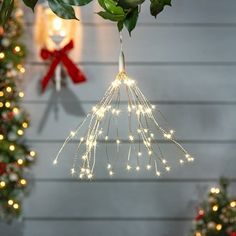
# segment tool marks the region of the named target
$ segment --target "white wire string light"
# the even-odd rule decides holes
[[[119,153],[123,140],[120,133],[125,133],[128,146],[127,155],[119,158],[124,161],[123,167],[128,171],[134,170],[138,172],[141,169],[140,160],[146,163],[145,169],[153,172],[156,176],[160,176],[162,172],[169,172],[171,167],[159,143],[158,139],[163,139],[173,144],[180,151],[180,155],[177,160],[181,165],[187,162],[192,162],[194,159],[187,151],[176,139],[174,130],[167,128],[166,119],[158,109],[157,111],[160,116],[165,122],[165,126],[160,125],[159,119],[154,116],[156,107],[149,102],[137,85],[136,81],[128,77],[125,70],[125,63],[122,45],[122,38],[120,38],[121,42],[121,50],[119,60],[119,72],[114,80],[105,93],[105,95],[97,105],[93,107],[81,124],[73,131],[72,130],[61,147],[53,163],[56,165],[60,155],[67,144],[73,139],[78,140],[72,168],[71,169],[71,174],[80,178],[92,179],[94,177],[96,160],[97,149],[99,143],[105,143],[106,168],[109,175],[113,176],[115,172],[114,168],[115,164],[115,153],[108,155],[108,144],[112,143],[116,145],[116,153]],[[127,104],[122,110],[121,99],[122,95],[126,96]],[[122,122],[119,127],[118,121]],[[135,167],[134,164],[133,158],[135,158]],[[122,126],[122,132],[120,131]]]

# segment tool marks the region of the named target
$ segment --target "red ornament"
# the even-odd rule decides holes
[[[199,210],[198,214],[195,218],[196,221],[198,221],[202,219],[203,218],[205,213],[204,210]]]
[[[10,111],[11,112],[4,112],[2,115],[2,119],[6,121],[11,120],[9,121],[13,120],[14,116],[14,112]]]
[[[236,236],[236,232],[231,232],[230,231],[229,236]]]
[[[67,53],[69,51],[74,47],[73,45],[73,41],[71,41],[61,49],[59,50],[50,51],[46,49],[42,49],[41,52],[41,56],[43,60],[46,60],[51,59],[52,61],[49,69],[46,75],[41,82],[42,91],[44,91],[46,88],[50,79],[53,77],[55,70],[59,63],[62,63],[66,69],[69,75],[74,83],[81,83],[86,81],[86,77],[85,76],[77,67],[68,56]]]
[[[0,175],[4,174],[6,172],[6,168],[7,164],[2,162],[0,162]]]
[[[1,25],[0,27],[0,35],[1,37],[4,33],[4,29]]]
[[[14,112],[9,112],[8,115],[9,120],[12,120],[14,117]]]

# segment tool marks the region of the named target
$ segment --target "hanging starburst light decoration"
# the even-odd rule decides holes
[[[169,147],[162,149],[161,145],[168,143],[173,144],[177,154],[172,159],[180,164],[187,162],[192,162],[194,159],[181,144],[176,141],[174,130],[167,128],[166,120],[159,110],[147,100],[137,85],[136,81],[130,78],[125,71],[125,64],[121,41],[121,51],[119,61],[119,72],[114,80],[99,103],[93,107],[81,124],[73,131],[71,131],[59,151],[53,163],[57,165],[59,156],[64,148],[72,139],[78,140],[71,170],[71,174],[80,178],[92,179],[95,173],[94,168],[97,160],[97,150],[99,145],[105,145],[105,150],[103,154],[99,155],[99,158],[106,156],[106,167],[108,175],[113,176],[116,172],[117,161],[128,171],[134,170],[138,172],[142,170],[143,166],[148,171],[152,171],[156,176],[160,176],[162,172],[169,172],[171,169],[171,164],[173,160],[168,161],[165,153],[169,151]],[[108,154],[108,144],[115,146],[115,152]],[[126,95],[126,105],[120,99]],[[159,117],[154,116],[155,113],[159,113]],[[165,125],[160,124],[162,119]],[[121,150],[124,145],[125,152]]]

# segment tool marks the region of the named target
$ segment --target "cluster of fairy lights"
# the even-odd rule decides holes
[[[175,130],[163,128],[153,114],[156,108],[146,98],[140,90],[134,80],[128,77],[123,70],[117,76],[108,89],[99,104],[93,107],[91,111],[80,125],[73,131],[72,130],[66,139],[53,162],[56,166],[60,155],[65,146],[80,133],[83,128],[87,127],[83,136],[77,137],[79,138],[71,172],[71,174],[77,176],[82,179],[84,178],[91,179],[94,177],[94,169],[96,161],[96,155],[98,143],[103,141],[106,145],[107,169],[109,175],[113,176],[115,172],[112,161],[107,152],[107,145],[109,141],[115,143],[117,152],[119,152],[122,141],[119,135],[118,119],[121,114],[127,113],[128,129],[127,127],[129,149],[127,155],[125,166],[128,172],[134,169],[139,172],[141,168],[140,162],[140,158],[146,158],[146,168],[149,172],[153,170],[156,176],[160,176],[163,171],[167,172],[172,169],[165,157],[156,139],[153,129],[159,133],[161,137],[175,145],[181,152],[182,158],[178,159],[179,163],[191,162],[195,159],[176,141],[174,131]],[[120,102],[121,92],[125,93],[127,97],[127,106],[124,112],[121,108]],[[111,120],[115,120],[116,125],[115,130],[115,138],[111,139],[110,133],[114,127]],[[136,160],[136,166],[131,165],[132,152],[135,152]]]
[[[17,55],[20,55],[22,52],[22,50],[20,46],[18,45],[16,45],[12,50],[13,53]],[[23,74],[24,74],[26,70],[24,66],[21,64],[19,64],[16,66],[19,72]],[[4,52],[0,51],[0,62],[5,59],[6,59],[7,56]]]
[[[14,103],[15,102],[11,102],[8,100],[4,100],[6,101],[0,101],[0,109],[8,109],[13,112],[14,116],[20,114],[20,108],[16,107]],[[10,86],[9,85],[4,88],[5,89],[0,91],[0,99],[6,97],[10,96],[14,93],[15,93],[14,89]],[[25,129],[27,129],[29,125],[27,121],[22,121],[21,126],[16,132],[18,136],[23,136],[25,132]],[[7,201],[8,206],[14,209],[14,210],[18,210],[20,207],[20,203],[16,200],[15,200],[11,198]],[[0,179],[0,190],[4,191],[7,187],[11,185],[11,183],[6,181],[2,179]],[[19,186],[26,187],[28,183],[26,179],[22,178],[18,180],[18,181]],[[14,143],[8,143],[8,148],[10,152],[15,152],[17,148]],[[21,74],[25,73],[25,69],[23,65],[19,63],[16,67]],[[20,46],[16,45],[13,49],[13,54],[17,54],[21,53],[21,49],[22,50]],[[15,163],[19,166],[23,166],[25,165],[25,161],[23,158],[19,158]],[[8,140],[8,138],[4,134],[0,132],[0,146],[2,141]],[[6,59],[6,56],[4,52],[0,52],[0,61]],[[33,159],[36,155],[36,152],[32,150],[32,151],[29,152],[29,156]],[[25,93],[21,91],[17,94],[19,98],[23,98]]]
[[[217,195],[221,192],[219,188],[216,187],[212,187],[210,190],[211,194]],[[211,208],[211,211],[214,212],[218,212],[219,208],[219,205],[215,204],[213,204]],[[215,230],[217,231],[221,231],[223,227],[222,224],[219,223],[215,225]],[[234,200],[229,203],[230,208],[235,209],[236,209],[236,201]],[[204,216],[205,215],[205,211],[202,209],[200,209],[198,213],[200,216]],[[206,234],[201,233],[203,232],[197,231],[195,234],[195,236],[202,236]]]

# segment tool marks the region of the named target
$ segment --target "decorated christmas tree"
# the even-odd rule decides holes
[[[194,236],[236,236],[236,200],[229,197],[228,192],[228,188],[229,182],[225,179],[220,179],[220,187],[215,187],[211,188],[208,194],[208,201],[204,202],[199,209],[198,213],[195,219],[195,223]]]
[[[21,211],[21,204],[22,198],[27,187],[28,182],[26,178],[28,167],[33,163],[36,153],[28,148],[23,138],[25,130],[29,125],[29,116],[21,106],[20,99],[24,96],[23,92],[19,90],[23,74],[24,74],[25,70],[23,63],[25,56],[25,47],[19,41],[22,34],[22,12],[16,5],[4,27],[0,27],[0,218],[9,221],[20,215]]]

